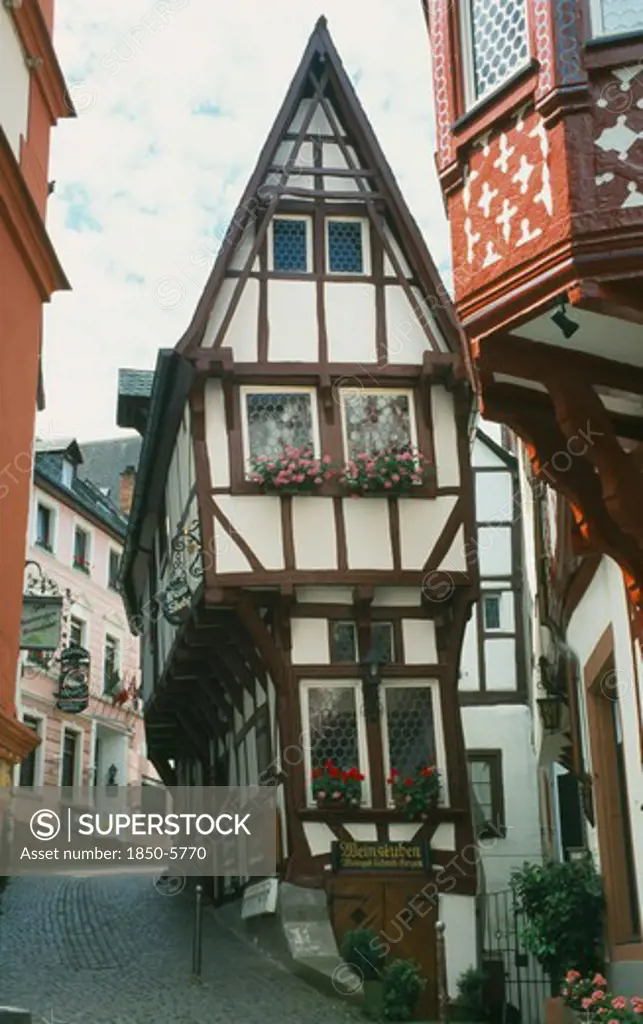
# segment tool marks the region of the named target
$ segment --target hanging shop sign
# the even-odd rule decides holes
[[[56,707],[63,712],[71,714],[82,712],[87,708],[89,701],[89,675],[90,659],[89,652],[84,648],[73,645],[64,649],[60,657],[61,669],[59,687],[56,697]]]
[[[180,625],[188,616],[191,609],[195,584],[191,580],[199,580],[203,574],[202,549],[199,524],[196,519],[190,526],[181,528],[172,540],[168,582],[161,600],[161,607],[165,620],[174,625]]]
[[[427,841],[402,842],[352,841],[334,841],[331,846],[331,864],[333,872],[348,872],[371,871],[406,872],[411,871],[426,872],[430,870],[431,864],[430,847]]]
[[[55,651],[61,643],[63,596],[48,596],[25,594],[23,600],[21,619],[20,648],[24,650],[43,651]]]

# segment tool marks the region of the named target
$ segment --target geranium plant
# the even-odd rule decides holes
[[[391,774],[387,781],[390,786],[395,804],[409,820],[424,820],[428,818],[430,809],[436,806],[439,800],[441,789],[441,776],[435,765],[435,761],[431,760],[425,765],[418,768],[415,774],[402,776],[396,768],[391,768]]]
[[[355,766],[345,769],[340,768],[331,760],[326,760],[324,767],[318,766],[313,769],[313,794],[318,806],[359,806],[361,801],[362,783],[365,777]]]
[[[407,492],[414,486],[424,482],[429,462],[417,448],[406,447],[402,449],[392,448],[382,450],[374,454],[360,453],[346,463],[340,472],[339,482],[355,493],[380,492],[394,494]]]
[[[574,969],[566,973],[561,992],[566,1005],[571,1009],[579,1013],[581,1020],[596,1021],[603,1021],[607,1024],[615,1024],[622,1021],[632,1024],[643,1020],[643,997],[633,997],[615,996],[607,991],[607,981],[599,972],[584,976]]]
[[[254,458],[251,463],[252,474],[250,479],[272,489],[278,490],[284,493],[303,493],[313,491],[333,476],[332,458],[327,454],[318,459],[309,447],[298,447],[286,446],[280,455],[274,457],[262,455]]]

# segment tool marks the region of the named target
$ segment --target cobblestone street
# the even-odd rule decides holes
[[[338,1001],[323,996],[218,925],[206,909],[203,916],[203,983],[190,980],[194,899],[187,891],[171,898],[157,893],[151,877],[95,877],[14,878],[0,897],[0,1004],[31,1009],[34,1024],[197,1024],[239,1023],[248,1024],[342,1024],[356,1017]]]

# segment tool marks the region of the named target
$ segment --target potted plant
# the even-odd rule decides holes
[[[427,820],[431,809],[438,805],[441,789],[441,777],[433,760],[426,765],[419,767],[413,775],[401,776],[396,768],[391,768],[391,774],[387,781],[391,787],[393,799],[396,807],[402,811],[407,819],[412,821]]]
[[[421,974],[419,964],[414,960],[399,959],[392,962],[384,971],[384,1007],[383,1012],[386,1020],[402,1022],[412,1020],[416,1008],[426,984],[425,980]]]
[[[360,453],[346,463],[340,471],[339,482],[354,494],[377,493],[392,496],[409,492],[414,486],[422,484],[426,476],[428,461],[417,448],[406,447],[384,449],[374,454]]]
[[[577,970],[582,976],[593,975],[603,969],[602,949],[604,900],[601,878],[594,866],[591,856],[587,855],[584,859],[565,862],[550,862],[543,865],[525,864],[521,870],[512,873],[511,885],[516,901],[516,910],[523,914],[526,922],[522,930],[522,938],[527,948],[550,975],[555,991],[559,991],[565,970]]]
[[[332,760],[327,760],[323,767],[314,767],[313,772],[313,795],[319,808],[336,807],[358,807],[361,801],[361,784],[364,780],[364,776],[355,766],[348,769],[342,769],[335,765]]]
[[[575,970],[569,970],[565,976],[561,992],[565,1013],[560,1015],[563,1024],[567,1021],[599,1020],[625,1022],[632,1024],[640,1021],[643,1014],[643,997],[631,997],[617,996],[607,991],[607,981],[603,975],[598,972],[584,976]]]
[[[488,1013],[485,1004],[485,988],[488,976],[482,971],[471,967],[460,975],[456,982],[458,994],[450,1011],[450,1021],[460,1020],[468,1022],[485,1022],[488,1018]]]
[[[383,1010],[384,983],[383,976],[385,953],[376,932],[370,929],[361,929],[347,932],[341,950],[342,958],[354,971],[363,984],[363,1007],[365,1015],[372,1020],[380,1020]]]
[[[252,480],[261,484],[267,489],[289,494],[304,494],[313,492],[321,486],[324,481],[330,479],[334,473],[331,457],[325,454],[322,458],[316,458],[311,448],[286,446],[281,454],[275,457],[259,456],[252,460]]]

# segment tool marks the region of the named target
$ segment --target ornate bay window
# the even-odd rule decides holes
[[[643,6],[639,0],[591,0],[591,17],[592,35],[597,36],[609,36],[624,35],[643,31]]]
[[[527,65],[530,55],[526,0],[461,0],[462,51],[464,59],[464,80],[466,107],[471,106],[501,86],[517,72]]]
[[[340,389],[344,451],[347,458],[352,459],[363,453],[376,454],[381,451],[393,448],[403,451],[417,446],[417,432],[412,391],[395,391],[388,389]]]

